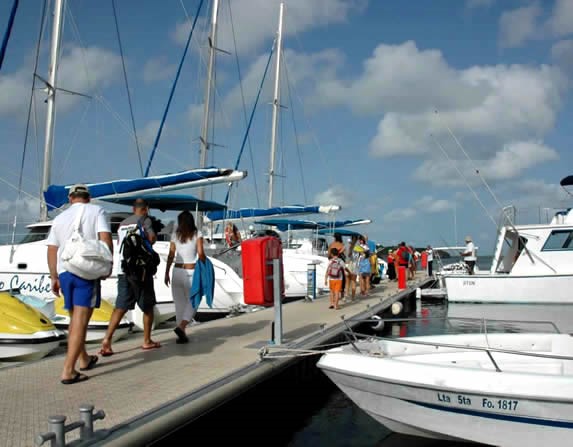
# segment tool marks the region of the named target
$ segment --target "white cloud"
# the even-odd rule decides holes
[[[500,45],[506,48],[517,47],[527,40],[535,37],[540,31],[540,27],[537,21],[542,12],[541,7],[536,3],[531,5],[522,7],[512,10],[504,12],[500,18]]]
[[[431,196],[425,196],[415,202],[415,207],[423,212],[432,213],[439,213],[451,209],[454,207],[453,203],[447,200],[443,199],[436,199]]]
[[[557,42],[552,46],[551,51],[551,57],[554,63],[562,69],[565,73],[573,74],[573,40],[569,39],[570,40],[562,40]]]
[[[344,57],[339,50],[327,49],[316,53],[306,54],[288,50],[284,51],[284,58],[288,65],[288,80],[291,85],[296,85],[296,91],[299,96],[305,96],[305,107],[309,108],[319,100],[315,95],[305,94],[309,91],[315,91],[317,85],[319,85],[326,79],[333,78],[336,68],[343,63]],[[249,111],[256,97],[269,55],[263,54],[254,60],[247,69],[243,79],[243,90],[246,104]],[[223,109],[229,114],[242,109],[242,100],[240,87],[237,83],[225,96]],[[269,71],[264,85],[259,104],[271,101],[273,89],[273,74]],[[287,105],[287,93],[286,78],[283,73],[281,87],[282,103]]]
[[[0,212],[4,217],[4,221],[12,220],[13,216],[18,216],[18,222],[27,223],[35,222],[39,216],[40,208],[40,202],[38,199],[27,196],[18,201],[17,199],[13,200],[4,199],[0,199]]]
[[[553,12],[547,23],[548,27],[555,36],[562,36],[573,33],[573,2],[570,0],[556,0]]]
[[[439,186],[457,186],[469,184],[474,185],[480,184],[481,180],[476,171],[487,181],[498,181],[516,178],[528,169],[542,163],[559,159],[558,153],[553,149],[540,142],[530,141],[519,141],[507,144],[491,158],[486,160],[476,160],[472,161],[466,160],[461,161],[441,159],[433,159],[424,161],[416,170],[414,174],[415,179]],[[458,170],[462,173],[463,178],[459,175]]]
[[[117,79],[121,66],[121,60],[119,56],[108,50],[97,47],[82,48],[70,46],[64,48],[59,66],[57,86],[61,88],[72,91],[85,94],[92,94],[95,88],[102,89],[109,85]],[[14,115],[24,117],[23,113],[27,110],[28,101],[31,84],[31,74],[26,67],[22,67],[14,73],[0,75],[0,115],[10,116]],[[77,103],[82,100],[79,96],[60,93],[58,99],[57,105],[59,113],[70,110]]]
[[[138,135],[139,141],[143,146],[143,147],[148,149],[152,147],[155,141],[160,124],[161,120],[151,120],[146,123],[143,128],[138,131]],[[174,134],[173,130],[167,125],[163,125],[162,134],[160,141],[165,141],[166,138],[168,138]]]
[[[500,194],[503,203],[514,205],[517,211],[517,223],[525,224],[542,222],[542,223],[550,221],[556,210],[570,207],[570,197],[558,183],[558,179],[553,183],[546,183],[545,181],[537,179],[526,179],[506,184]]]
[[[236,34],[237,50],[240,56],[261,49],[265,42],[274,37],[278,26],[279,0],[233,0],[232,5],[233,26]],[[309,29],[336,23],[344,23],[352,12],[364,10],[368,0],[286,0],[283,21],[283,35],[287,37],[297,35]],[[222,4],[219,9],[218,22],[217,46],[228,51],[235,52],[229,10],[227,4]],[[172,36],[177,43],[182,44],[186,42],[191,27],[192,21],[177,24]],[[197,24],[195,31],[205,29],[206,21]]]
[[[561,99],[568,86],[567,80],[561,71],[555,67],[545,65],[537,66],[513,65],[475,66],[464,69],[456,69],[447,64],[439,50],[419,50],[412,41],[397,45],[379,45],[364,65],[364,70],[357,78],[347,81],[335,79],[328,74],[317,86],[319,97],[325,105],[347,105],[357,112],[383,116],[370,145],[371,154],[380,157],[402,155],[422,154],[435,149],[429,135],[448,135],[447,126],[460,138],[473,138],[490,139],[483,147],[498,145],[509,140],[524,140],[541,137],[553,128],[561,103]]]
[[[321,205],[338,205],[342,207],[342,209],[352,204],[353,200],[352,193],[348,191],[341,186],[337,185],[329,188],[328,189],[317,194],[314,199],[314,203]]]
[[[413,208],[397,208],[387,213],[383,216],[383,220],[387,222],[401,222],[413,218],[417,214],[417,210]]]
[[[162,56],[161,57],[149,59],[145,64],[143,72],[143,78],[145,82],[149,82],[160,81],[170,79],[175,77],[177,67],[175,64],[171,64],[167,63],[166,58]]]

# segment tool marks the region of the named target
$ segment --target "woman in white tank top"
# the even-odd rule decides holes
[[[198,259],[205,260],[205,254],[203,248],[203,238],[201,233],[195,225],[193,215],[188,211],[183,211],[178,216],[178,224],[171,237],[170,247],[165,274],[165,283],[168,287],[171,282],[172,295],[175,306],[177,327],[173,330],[178,336],[177,343],[187,343],[188,339],[185,332],[187,325],[193,318],[197,310],[193,308],[190,299],[190,294],[195,264]],[[169,272],[173,261],[175,262],[171,281]]]

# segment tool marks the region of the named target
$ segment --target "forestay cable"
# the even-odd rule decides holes
[[[114,17],[116,32],[118,40],[118,44],[122,63],[123,75],[126,87],[131,120],[134,135],[136,146],[139,164],[141,173],[143,176],[143,168],[140,149],[134,117],[133,109],[130,90],[127,75],[124,57],[123,47],[120,34],[117,15],[115,1],[116,0],[112,0],[112,5]]]
[[[191,40],[199,15],[202,6],[205,0],[200,0],[187,41],[185,47],[176,75],[169,97],[167,105],[163,115],[153,147],[150,156],[147,166],[144,173],[144,176],[147,177],[156,151],[171,103],[178,81],[182,68]]]

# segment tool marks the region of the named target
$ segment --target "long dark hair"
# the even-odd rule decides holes
[[[189,211],[182,211],[178,216],[178,224],[176,232],[177,237],[180,242],[185,242],[192,238],[196,234],[197,230],[193,216]]]

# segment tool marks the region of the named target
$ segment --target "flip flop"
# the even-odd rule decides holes
[[[159,348],[161,347],[161,344],[158,342],[153,342],[152,344],[148,346],[143,346],[142,344],[141,349],[144,350],[149,350]]]
[[[112,356],[112,355],[116,353],[110,349],[109,350],[105,350],[102,348],[99,352],[100,355],[104,357]]]
[[[176,341],[177,344],[181,344],[188,343],[189,340],[187,336],[183,330],[179,327],[176,327],[174,330],[178,338]]]
[[[76,383],[88,380],[90,378],[89,377],[85,375],[78,372],[70,379],[62,379],[61,382],[62,384],[67,385]]]
[[[98,361],[98,356],[94,355],[91,355],[87,366],[83,368],[79,367],[80,371],[84,371],[92,369],[96,364]]]

